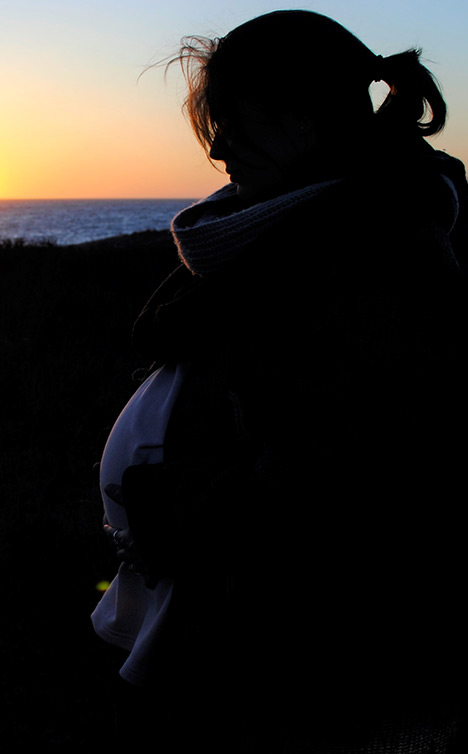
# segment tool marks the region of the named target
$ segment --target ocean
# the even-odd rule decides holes
[[[177,212],[193,203],[196,199],[93,199],[41,200],[0,200],[0,240],[22,238],[26,241],[51,240],[62,246],[79,243],[146,230],[161,230],[169,228],[171,220]]]

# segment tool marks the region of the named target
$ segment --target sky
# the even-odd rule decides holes
[[[347,27],[377,54],[389,55],[414,46],[422,47],[424,61],[440,81],[449,109],[449,123],[442,134],[430,140],[434,146],[461,158],[468,166],[468,0],[318,0],[300,5],[251,0],[15,0],[0,0],[0,198],[201,198],[226,183],[226,175],[215,170],[196,141],[181,111],[184,94],[184,79],[175,65],[166,78],[160,66],[139,75],[151,64],[178,53],[181,38],[187,35],[221,36],[250,18],[278,9],[301,8],[327,14]]]

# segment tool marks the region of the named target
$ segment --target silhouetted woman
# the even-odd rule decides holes
[[[121,672],[127,686],[121,730],[150,737],[155,751],[254,752],[344,754],[449,752],[462,707],[461,506],[466,450],[466,182],[463,164],[430,146],[424,139],[443,130],[447,110],[438,86],[415,49],[381,58],[335,21],[309,11],[279,11],[253,19],[218,40],[190,38],[178,56],[189,84],[185,107],[195,134],[212,160],[224,163],[230,184],[176,216],[171,227],[181,262],[148,302],[134,327],[135,344],[149,367],[148,376],[114,425],[102,460],[101,481],[109,531],[125,563],[92,617],[97,633],[126,652]],[[368,87],[380,79],[390,86],[387,98],[375,113]]]

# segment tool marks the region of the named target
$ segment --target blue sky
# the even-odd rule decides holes
[[[199,196],[221,185],[225,180],[207,162],[179,111],[183,97],[183,78],[174,70],[165,83],[162,71],[157,68],[136,81],[146,65],[176,52],[181,36],[193,34],[220,36],[247,19],[271,10],[300,7],[330,15],[351,30],[375,52],[386,55],[414,46],[421,46],[427,64],[440,80],[449,106],[449,121],[445,132],[432,143],[468,161],[468,106],[466,93],[468,81],[468,1],[462,0],[431,1],[325,0],[300,5],[247,0],[225,3],[220,0],[45,0],[0,0],[0,196],[34,197],[83,196]]]

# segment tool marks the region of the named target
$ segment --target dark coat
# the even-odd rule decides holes
[[[317,720],[394,715],[399,711],[440,711],[459,702],[462,599],[462,505],[466,452],[466,252],[466,182],[459,162],[447,160],[444,171],[455,171],[461,204],[457,225],[452,229],[451,194],[439,171],[442,156],[430,152],[412,171],[388,166],[385,181],[372,171],[289,214],[221,270],[201,279],[180,265],[149,301],[135,327],[135,344],[155,365],[185,360],[192,365],[168,426],[163,465],[128,468],[123,480],[124,497],[134,537],[153,574],[175,578],[174,598],[166,643],[155,649],[156,663],[188,668],[191,657],[203,655],[203,666],[253,703],[260,694],[284,712]]]

